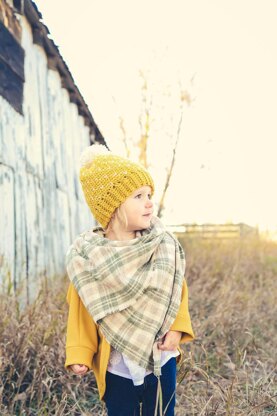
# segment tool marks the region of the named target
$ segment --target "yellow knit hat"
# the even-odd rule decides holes
[[[85,149],[81,156],[81,160],[80,179],[85,197],[86,201],[96,220],[100,223],[103,228],[106,228],[115,210],[137,189],[148,184],[152,189],[152,195],[154,192],[154,185],[153,180],[145,168],[141,165],[133,162],[126,158],[112,154],[105,146],[98,144],[94,144]]]

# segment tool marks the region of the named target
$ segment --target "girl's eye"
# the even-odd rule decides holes
[[[144,194],[140,193],[136,195],[135,196],[134,198],[140,199],[144,196],[142,195]],[[151,194],[147,194],[148,199],[152,199],[152,195]]]

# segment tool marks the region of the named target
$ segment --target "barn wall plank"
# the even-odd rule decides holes
[[[41,178],[44,176],[43,167],[42,151],[41,128],[41,121],[39,109],[40,107],[40,101],[38,80],[37,73],[37,58],[36,49],[33,44],[31,28],[25,25],[22,34],[22,45],[25,50],[25,77],[24,92],[23,111],[25,123],[26,151],[26,165],[28,171]]]
[[[14,285],[14,278],[13,280],[15,265],[15,217],[14,213],[15,209],[14,192],[14,170],[0,163],[0,186],[1,204],[0,227],[0,233],[1,237],[0,242],[0,275],[1,289],[6,293],[10,293]]]
[[[26,177],[27,185],[25,196],[26,239],[27,263],[27,297],[28,301],[32,300],[37,288],[42,284],[46,276],[44,257],[45,248],[44,241],[44,236],[43,211],[44,205],[42,189],[42,182],[37,177],[30,173],[27,173]]]

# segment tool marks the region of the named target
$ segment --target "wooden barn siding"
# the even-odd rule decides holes
[[[65,274],[64,257],[69,244],[76,235],[89,226],[95,225],[93,219],[84,201],[82,192],[77,176],[79,156],[84,147],[90,144],[89,127],[84,125],[84,119],[78,113],[77,106],[69,101],[68,91],[61,87],[61,80],[57,71],[48,69],[46,56],[42,48],[34,44],[30,27],[26,19],[22,16],[22,46],[25,51],[25,76],[23,110],[23,117],[17,112],[0,96],[0,164],[1,218],[0,222],[1,242],[0,250],[1,280],[4,284],[3,290],[7,290],[7,279],[10,274],[14,286],[29,300],[33,297],[39,285],[44,279]]]

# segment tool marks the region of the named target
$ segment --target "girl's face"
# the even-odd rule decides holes
[[[133,194],[124,201],[121,206],[122,210],[125,214],[125,222],[121,217],[121,224],[126,227],[126,231],[131,231],[142,230],[150,227],[150,224],[153,213],[153,204],[151,200],[151,196],[152,192],[150,186],[144,186],[133,192]]]

